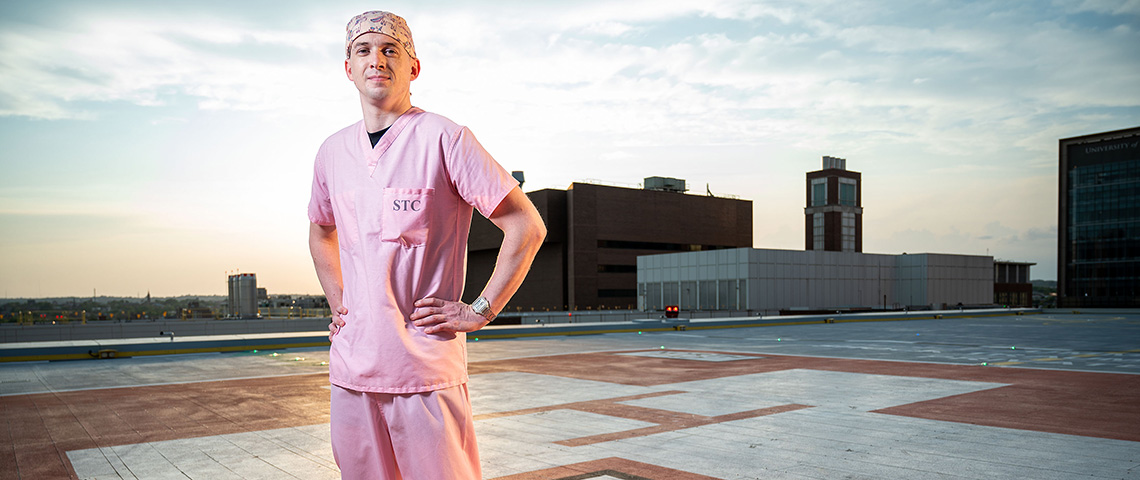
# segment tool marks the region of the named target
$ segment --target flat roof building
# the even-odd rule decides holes
[[[667,305],[679,305],[682,310],[737,310],[769,315],[794,311],[950,308],[955,306],[990,305],[994,297],[994,258],[986,256],[922,253],[893,255],[852,252],[809,251],[739,248],[727,250],[638,256],[638,308],[642,310],[660,310]]]
[[[1058,279],[1058,307],[1107,307],[1130,308],[1140,307],[1140,126],[1127,129],[1068,138],[1059,140]]]
[[[994,298],[993,303],[996,305],[1012,307],[1033,307],[1033,286],[1030,279],[1030,267],[1036,264],[1031,262],[1019,262],[1000,260],[994,260]]]
[[[527,193],[546,223],[548,233],[523,284],[504,311],[612,309],[634,309],[637,305],[637,256],[669,252],[714,250],[752,246],[752,201],[732,198],[685,194],[685,180],[649,176],[641,189],[575,182],[567,190],[545,189]],[[468,245],[468,270],[463,299],[468,302],[477,297],[492,272],[502,238],[501,232],[485,218],[477,215],[473,219]]]

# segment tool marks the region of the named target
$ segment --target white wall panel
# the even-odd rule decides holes
[[[987,304],[992,302],[993,264],[991,257],[936,254],[886,255],[847,252],[801,251],[744,248],[638,257],[638,283],[672,282],[673,288],[679,288],[678,282],[719,280],[716,284],[702,283],[702,288],[719,284],[720,280],[740,281],[741,290],[734,293],[743,302],[740,307],[771,312],[782,308],[799,307],[821,309],[853,306],[882,307],[884,294],[888,306],[902,304],[939,306],[943,303]],[[718,304],[724,296],[717,294]]]

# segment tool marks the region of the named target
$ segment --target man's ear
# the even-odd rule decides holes
[[[345,61],[345,72],[346,76],[349,81],[354,81],[352,77],[351,69],[348,58]]]
[[[419,75],[421,71],[421,64],[418,59],[414,59],[413,62],[411,72],[411,80],[415,80]]]

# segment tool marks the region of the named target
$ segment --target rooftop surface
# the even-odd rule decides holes
[[[563,479],[993,479],[1140,478],[1140,314],[1035,314],[1020,316],[803,325],[469,341],[472,400],[485,479]],[[0,363],[0,479],[105,478],[174,479],[339,479],[329,446],[327,348],[47,362]]]

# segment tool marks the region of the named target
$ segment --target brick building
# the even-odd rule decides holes
[[[994,304],[999,306],[1020,307],[1033,307],[1033,286],[1030,279],[1030,267],[1036,263],[1028,262],[1019,262],[1000,260],[994,260]]]
[[[637,307],[637,256],[651,254],[752,247],[752,201],[731,198],[685,194],[684,180],[650,176],[642,189],[574,182],[567,190],[545,189],[527,193],[546,223],[548,234],[524,283],[505,311],[612,309],[631,309]],[[482,216],[473,218],[468,247],[468,269],[463,300],[468,302],[477,297],[491,274],[502,238],[501,232]]]
[[[861,173],[845,169],[846,159],[824,156],[821,170],[806,173],[805,242],[805,250],[816,250],[854,252],[862,252],[862,234]]]

